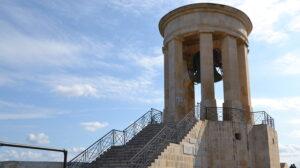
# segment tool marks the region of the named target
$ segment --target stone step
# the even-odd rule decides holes
[[[91,167],[96,168],[126,168],[127,166],[127,162],[145,146],[163,127],[164,126],[161,124],[152,124],[147,126],[137,134],[123,146],[114,146],[109,149],[101,155],[93,162],[91,163]]]

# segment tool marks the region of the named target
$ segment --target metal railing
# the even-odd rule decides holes
[[[244,110],[240,109],[223,107],[201,107],[199,103],[195,107],[194,111],[189,113],[180,121],[175,124],[177,125],[167,125],[152,138],[138,153],[131,158],[128,162],[129,167],[136,168],[144,168],[150,165],[153,160],[166,148],[169,143],[179,143],[193,126],[194,126],[197,120],[201,120],[205,119],[217,121],[224,121],[229,120],[242,121],[244,113]],[[162,123],[162,112],[154,109],[152,109],[146,113],[132,124],[122,131],[118,130],[113,130],[108,133],[100,139],[93,144],[88,148],[77,156],[68,163],[68,168],[83,168],[93,161],[111,147],[114,146],[124,145],[130,140],[138,133],[144,128],[148,125],[152,123]],[[260,111],[258,112],[251,112],[251,116],[253,121],[253,125],[265,124],[275,128],[274,119],[268,115],[265,111]]]
[[[166,148],[169,143],[179,143],[182,139],[195,124],[200,117],[199,118],[196,116],[200,116],[199,106],[196,106],[194,111],[193,111],[189,113],[180,121],[173,127],[170,127],[167,125],[158,133],[135,155],[130,159],[128,163],[129,167],[134,168],[145,168],[150,165],[153,160]]]
[[[200,118],[203,119],[211,120],[216,121],[241,121],[241,122],[245,120],[245,116],[246,111],[242,109],[233,108],[227,107],[195,107],[198,108],[197,111],[200,111]],[[255,112],[250,112],[251,116],[252,124],[255,125],[260,125],[262,124],[267,125],[273,128],[275,128],[275,124],[274,120],[269,114],[264,111],[259,111]]]
[[[151,108],[151,110],[150,110],[137,120],[122,131],[113,129],[86,149],[71,160],[68,163],[67,167],[70,168],[83,168],[88,166],[88,162],[89,164],[106,151],[113,146],[117,146],[124,145],[129,141],[137,134],[148,125],[151,124],[158,123],[162,123],[162,112],[158,110]]]
[[[269,114],[264,111],[258,111],[256,112],[252,112],[253,125],[262,125],[260,124],[268,125],[273,128],[275,128],[275,124],[274,120]]]
[[[177,136],[176,138],[176,142],[179,143],[188,132],[195,124],[197,122],[197,118],[195,117],[197,113],[197,108],[194,109],[196,110],[189,113],[180,121],[176,124],[176,132]]]
[[[144,168],[148,166],[163,150],[170,142],[174,142],[176,138],[176,133],[175,129],[170,127],[166,126],[157,134],[134,156],[130,159],[128,163],[129,167],[134,168]]]
[[[201,107],[200,104],[197,104],[194,111],[189,113],[180,121],[173,127],[170,127],[167,125],[157,134],[134,156],[129,160],[128,164],[130,168],[145,168],[149,166],[162,151],[166,148],[169,143],[179,143],[193,126],[194,126],[197,121],[201,119],[201,113],[205,114],[207,118],[214,119],[214,121],[224,121],[228,120],[241,121],[245,118],[243,116],[245,112],[243,109],[232,108],[222,107]],[[254,122],[253,125],[264,124],[268,125],[274,128],[274,119],[271,117],[264,111],[258,112],[252,112]]]
[[[244,116],[244,110],[242,109],[227,107],[202,107],[201,110],[203,115],[203,119],[211,120],[216,121],[243,121],[244,119],[243,114]]]

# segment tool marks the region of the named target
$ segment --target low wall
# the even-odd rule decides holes
[[[7,161],[3,162],[0,162],[0,168],[63,168],[63,163],[61,162],[38,162],[22,161]]]

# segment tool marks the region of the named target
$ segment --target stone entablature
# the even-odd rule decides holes
[[[159,25],[159,29],[161,34],[164,38],[164,43],[166,44],[171,40],[176,37],[183,37],[188,36],[192,34],[203,32],[220,32],[239,38],[248,43],[247,37],[250,33],[252,29],[252,24],[248,16],[243,12],[237,9],[232,7],[219,4],[203,3],[199,3],[197,4],[193,4],[181,7],[174,10],[165,15],[160,21]]]

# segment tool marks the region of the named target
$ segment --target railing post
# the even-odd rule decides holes
[[[112,140],[113,138],[112,142],[112,146],[116,145],[115,144],[115,128],[112,132],[113,137]]]
[[[136,133],[136,121],[133,125],[133,134],[135,137]]]
[[[155,109],[151,109],[151,123],[153,123],[151,124],[156,123],[155,116],[156,116]]]
[[[64,160],[63,167],[66,168],[67,168],[67,157],[68,153],[66,149],[63,153],[64,153]]]
[[[123,145],[127,144],[126,143],[126,132],[127,131],[123,130]]]
[[[265,113],[266,119],[266,123],[268,126],[269,122],[269,118],[267,114],[268,113]]]
[[[263,111],[264,119],[262,124],[266,124],[266,113],[264,112]]]
[[[153,124],[153,109],[151,107],[150,114],[150,118],[151,116],[150,123]]]

